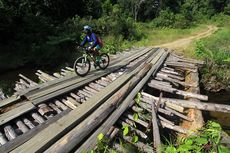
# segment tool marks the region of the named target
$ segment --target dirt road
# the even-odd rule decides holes
[[[207,30],[196,35],[181,39],[179,39],[175,41],[168,43],[167,43],[160,45],[156,46],[159,47],[163,47],[173,49],[177,51],[178,52],[182,52],[195,40],[201,39],[202,38],[207,37],[214,33],[214,32],[218,30],[218,28],[216,26],[211,25],[207,26],[208,29]]]

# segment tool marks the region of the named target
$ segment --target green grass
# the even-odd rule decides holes
[[[218,91],[222,89],[229,90],[230,86],[230,54],[230,16],[225,16],[225,22],[223,22],[220,18],[219,20],[215,20],[214,24],[215,24],[220,27],[219,28],[214,34],[207,38],[202,39],[196,42],[193,47],[191,47],[189,52],[190,56],[195,57],[202,59],[206,61],[206,65],[205,66],[202,70],[202,80],[201,80],[205,86],[206,89],[212,91]]]
[[[193,153],[208,152],[213,153],[217,152],[222,153],[226,153],[230,151],[230,149],[226,147],[221,144],[221,135],[222,131],[221,126],[217,123],[210,121],[209,121],[204,128],[199,129],[195,135],[194,134],[189,136],[185,138],[179,138],[176,144],[169,141],[168,140],[168,144],[163,147],[163,152],[168,153],[178,153],[178,152],[182,153],[186,153],[190,152]]]
[[[189,29],[182,29],[164,28],[160,29],[151,27],[150,25],[143,25],[143,32],[145,35],[145,36],[141,41],[137,42],[136,43],[137,46],[151,46],[158,45],[169,42],[175,41],[176,39],[185,38],[199,33],[206,30],[208,26],[204,25],[200,25],[193,27]]]

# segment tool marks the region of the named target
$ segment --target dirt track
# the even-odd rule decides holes
[[[158,47],[163,47],[172,49],[176,50],[180,52],[185,50],[193,41],[199,39],[210,36],[212,34],[217,30],[219,29],[215,26],[210,25],[206,27],[208,28],[207,30],[196,35],[181,39],[179,39],[175,41],[168,43],[163,44],[161,45],[156,46]]]

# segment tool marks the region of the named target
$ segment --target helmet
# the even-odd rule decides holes
[[[92,31],[92,28],[90,26],[86,25],[84,27],[84,31]]]

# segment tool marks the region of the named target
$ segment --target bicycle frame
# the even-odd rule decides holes
[[[85,50],[86,51],[81,51],[83,52],[82,57],[84,57],[85,62],[87,58],[91,61],[93,61],[95,63],[96,60],[95,59],[93,55],[87,51]]]

